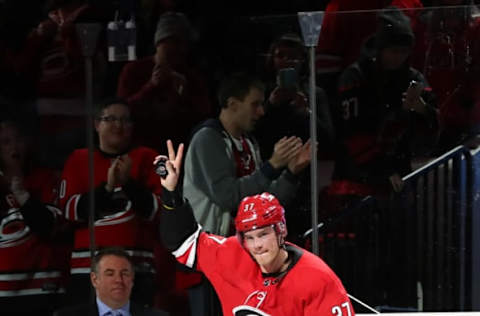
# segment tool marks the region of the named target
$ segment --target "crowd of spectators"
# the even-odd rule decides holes
[[[0,193],[3,198],[0,204],[0,305],[12,310],[12,315],[48,315],[63,304],[84,302],[90,298],[90,253],[89,200],[95,200],[94,227],[96,247],[122,246],[131,255],[137,272],[131,298],[143,304],[162,308],[174,315],[190,315],[187,298],[200,315],[220,314],[213,291],[199,275],[179,269],[158,239],[158,214],[162,207],[162,189],[152,161],[158,153],[166,153],[166,139],[186,146],[183,193],[192,205],[197,221],[209,232],[230,237],[236,206],[245,196],[269,192],[276,195],[286,208],[291,238],[296,241],[308,226],[310,149],[314,145],[318,146],[318,161],[333,161],[332,175],[318,175],[327,178],[320,194],[321,216],[328,216],[370,194],[380,199],[404,189],[401,178],[410,172],[414,157],[438,155],[478,134],[480,128],[478,13],[473,0],[359,1],[355,0],[299,1],[295,6],[286,1],[247,2],[228,5],[219,1],[200,6],[193,1],[158,0],[126,1],[51,0],[35,2],[0,0]],[[85,62],[75,24],[86,22],[100,23],[105,31],[108,21],[133,17],[136,25],[136,60],[108,62],[108,33],[102,30],[92,57],[93,71],[94,126],[88,126],[85,105]],[[316,55],[318,145],[309,142],[311,113],[308,101],[308,62],[298,23],[282,23],[282,18],[265,18],[266,13],[296,14],[298,10],[326,10]],[[86,129],[95,129],[93,192],[89,191],[89,151],[86,147]],[[185,287],[201,289],[186,293]]]

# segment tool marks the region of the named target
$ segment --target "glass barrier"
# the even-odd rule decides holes
[[[175,151],[182,142],[185,146],[178,187],[191,204],[197,221],[208,231],[222,236],[235,236],[234,215],[243,197],[268,192],[275,193],[286,210],[287,240],[318,254],[341,279],[357,312],[369,312],[357,299],[380,312],[480,311],[480,244],[478,136],[480,124],[480,23],[478,6],[464,1],[437,1],[434,6],[406,6],[404,1],[392,1],[397,7],[383,9],[363,2],[345,6],[342,1],[331,1],[324,11],[304,11],[306,4],[283,15],[246,14],[155,13],[145,4],[120,8],[81,1],[65,7],[56,6],[37,16],[28,16],[23,24],[12,20],[12,8],[1,2],[0,48],[0,181],[3,198],[0,204],[0,306],[21,312],[41,311],[47,315],[58,308],[87,301],[94,293],[90,289],[91,257],[97,250],[112,246],[124,247],[135,263],[136,274],[132,300],[188,316],[188,291],[203,281],[200,274],[178,268],[158,237],[160,213],[180,202],[163,190],[159,173],[172,172],[169,165],[153,164],[157,155],[169,156],[167,140],[171,140]],[[315,127],[317,147],[309,141]],[[309,163],[311,150],[315,150],[315,163]]]

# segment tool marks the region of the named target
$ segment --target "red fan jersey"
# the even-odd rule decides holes
[[[127,250],[141,272],[154,272],[153,256],[153,249],[156,238],[156,229],[153,222],[158,212],[160,200],[161,187],[159,176],[155,174],[153,163],[156,152],[146,147],[137,147],[127,153],[131,160],[130,181],[135,183],[135,186],[141,190],[143,200],[138,203],[134,200],[139,198],[139,194],[129,192],[124,188],[115,188],[115,193],[124,197],[125,203],[121,203],[117,209],[111,210],[107,213],[103,213],[102,205],[96,205],[95,229],[95,241],[98,248],[113,246],[121,246]],[[71,274],[90,273],[89,231],[87,223],[88,211],[84,203],[88,189],[88,149],[81,149],[73,152],[66,163],[63,172],[60,190],[60,205],[67,220],[76,223],[75,227],[74,246],[71,263]],[[97,150],[94,153],[94,185],[97,191],[103,189],[107,179],[107,173],[113,158]]]
[[[24,178],[24,185],[31,197],[21,206],[9,189],[3,186],[0,191],[0,298],[58,293],[64,292],[64,278],[69,256],[68,247],[51,238],[61,218],[59,210],[53,206],[57,195],[57,178],[51,170],[37,169]]]
[[[334,273],[322,260],[306,250],[289,243],[286,248],[292,258],[293,263],[287,272],[276,276],[262,274],[259,266],[241,245],[236,237],[226,238],[201,232],[199,228],[193,235],[186,239],[184,243],[173,253],[181,263],[203,272],[213,285],[221,301],[224,315],[260,315],[264,316],[273,315],[277,316],[306,315],[339,315],[350,316],[355,314],[343,285]]]

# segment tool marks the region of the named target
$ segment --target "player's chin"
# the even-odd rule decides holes
[[[262,253],[264,254],[260,254],[254,255],[254,257],[258,264],[263,265],[265,265],[271,262],[271,256],[267,253]]]

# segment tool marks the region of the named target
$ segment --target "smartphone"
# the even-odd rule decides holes
[[[277,78],[277,83],[280,88],[291,89],[296,89],[297,85],[297,72],[295,68],[285,68],[279,70]]]

